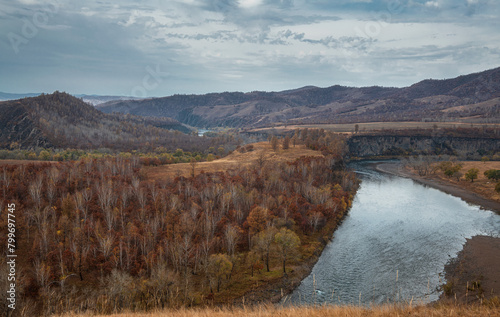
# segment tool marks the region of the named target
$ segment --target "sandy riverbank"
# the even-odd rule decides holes
[[[456,258],[446,265],[445,270],[447,283],[443,288],[445,293],[440,300],[446,302],[475,303],[489,301],[496,297],[495,303],[500,306],[500,238],[484,236],[476,236],[468,239],[463,249]]]
[[[476,236],[468,239],[462,250],[455,259],[445,266],[445,271],[447,284],[443,286],[444,293],[440,300],[444,302],[477,303],[485,300],[496,303],[500,305],[500,238],[481,236]],[[407,170],[399,163],[378,163],[374,166],[378,171],[412,179],[427,186],[435,188],[452,195],[459,197],[468,202],[478,205],[482,208],[494,211],[500,214],[500,203],[483,197],[452,184],[435,179],[430,179],[416,175]]]

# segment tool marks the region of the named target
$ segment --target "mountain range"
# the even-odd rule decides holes
[[[31,97],[24,95],[22,99],[0,102],[0,148],[34,148],[38,147],[75,148],[107,148],[125,150],[137,148],[151,150],[160,146],[173,150],[180,148],[191,150],[207,148],[207,141],[192,135],[193,129],[188,126],[211,128],[220,126],[244,128],[267,127],[279,124],[309,124],[408,121],[443,121],[481,123],[500,123],[500,67],[482,72],[444,80],[425,80],[406,88],[365,87],[361,88],[338,86],[323,88],[311,86],[279,92],[229,92],[200,95],[175,95],[167,97],[135,100],[121,100],[128,97],[93,96],[95,100],[117,99],[94,106],[80,98],[59,92]],[[0,94],[0,98],[12,98],[13,94]]]
[[[104,148],[127,151],[136,150],[152,151],[159,147],[163,147],[171,151],[181,148],[191,151],[203,150],[211,145],[208,141],[191,134],[192,130],[174,119],[164,118],[141,117],[128,114],[106,114],[97,110],[94,106],[66,93],[56,92],[52,94],[43,94],[39,96],[0,102],[0,149],[33,149],[38,147],[49,148],[67,148],[90,149]]]
[[[115,100],[136,100],[141,98],[126,96],[91,95],[81,94],[74,95],[74,96],[81,99],[85,102],[94,105],[98,105],[107,102]],[[4,101],[15,100],[24,98],[35,97],[41,95],[41,93],[26,93],[22,94],[10,93],[0,92],[0,101]]]
[[[106,113],[118,112],[143,116],[170,117],[189,125],[200,127],[212,127],[223,126],[247,128],[271,126],[277,124],[311,124],[392,121],[444,121],[481,122],[500,122],[500,67],[486,71],[457,77],[452,79],[438,80],[428,79],[405,88],[367,87],[358,88],[335,85],[327,88],[311,86],[279,92],[266,92],[256,91],[247,93],[235,92],[212,93],[203,95],[175,95],[167,97],[136,100],[116,100],[97,105],[98,109]]]

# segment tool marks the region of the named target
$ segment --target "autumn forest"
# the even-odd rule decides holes
[[[317,130],[311,131],[296,131],[295,141],[271,139],[275,151],[284,153],[297,143],[306,143],[311,148],[322,151],[323,155],[286,162],[275,162],[262,158],[245,167],[217,172],[202,172],[190,177],[179,176],[158,180],[149,179],[143,171],[146,160],[137,157],[109,156],[101,158],[85,157],[75,161],[25,163],[0,166],[1,210],[9,203],[15,203],[17,212],[18,292],[20,307],[26,314],[92,311],[96,313],[107,313],[124,310],[149,310],[158,308],[228,303],[245,297],[273,282],[303,278],[304,272],[301,263],[318,256],[351,204],[357,185],[354,174],[345,170],[342,159],[343,137]],[[2,212],[0,228],[7,228],[7,214]],[[0,244],[3,249],[7,246],[7,235],[2,233]]]

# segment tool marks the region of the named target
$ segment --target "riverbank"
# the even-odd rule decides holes
[[[272,304],[277,304],[288,299],[290,295],[301,283],[305,279],[311,274],[314,267],[317,263],[328,243],[334,238],[334,234],[338,228],[342,223],[349,212],[351,207],[349,207],[337,220],[331,221],[323,228],[322,233],[318,232],[312,236],[311,242],[317,240],[316,246],[312,252],[295,265],[290,265],[291,271],[285,275],[263,284],[248,291],[245,295],[232,300],[231,303],[236,306],[243,305],[254,307],[261,305]]]
[[[374,167],[378,171],[402,177],[409,178],[419,183],[439,190],[454,196],[459,197],[465,201],[479,206],[484,209],[490,210],[500,214],[500,202],[486,198],[450,182],[443,181],[437,178],[419,176],[405,168],[401,163],[395,162],[385,162],[381,163],[376,163]]]
[[[445,266],[445,277],[447,282],[443,287],[443,294],[440,299],[441,302],[450,303],[481,303],[485,301],[492,304],[500,305],[500,252],[500,238],[481,236],[476,236],[467,240],[461,252]],[[404,168],[400,163],[375,163],[375,169],[381,172],[412,179],[417,182],[427,186],[432,187],[457,197],[486,209],[500,213],[500,203],[480,196],[456,185],[433,178],[421,177]]]
[[[483,303],[494,304],[500,307],[500,238],[484,236],[476,236],[468,239],[463,249],[456,258],[446,265],[445,270],[447,283],[443,287],[444,292],[440,300],[446,302],[454,303],[455,302],[468,304],[473,303]]]

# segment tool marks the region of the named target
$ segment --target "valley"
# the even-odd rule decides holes
[[[440,279],[448,259],[459,253],[466,237],[489,233],[492,238],[498,230],[496,214],[401,178],[394,178],[365,167],[364,161],[374,159],[399,159],[406,167],[391,168],[392,172],[438,188],[459,187],[465,194],[482,197],[471,201],[493,211],[500,201],[495,182],[485,177],[483,172],[499,169],[500,139],[497,86],[500,69],[444,80],[429,80],[404,88],[307,87],[280,92],[220,93],[128,100],[114,100],[94,106],[64,92],[0,102],[0,183],[0,208],[16,203],[18,264],[22,271],[17,292],[25,315],[79,313],[106,314],[124,312],[248,305],[272,314],[273,308],[259,306],[268,303],[322,303],[360,306],[390,302],[388,314],[425,314],[430,307],[413,307],[413,298],[421,304],[436,301],[445,285]],[[490,294],[478,294],[479,311],[498,308],[495,286]],[[3,212],[0,217],[1,233],[5,231],[8,220]],[[355,314],[376,312],[378,307],[368,311],[353,306]],[[448,175],[446,170],[460,163],[462,168]],[[473,183],[465,173],[478,169]],[[0,238],[1,249],[7,245],[5,233]],[[452,306],[466,313],[474,307]],[[423,203],[431,204],[422,210],[414,208]],[[196,132],[205,128],[211,130],[201,136]],[[394,267],[399,283],[394,286]],[[3,274],[0,285],[8,285]],[[425,249],[430,242],[435,249]]]

